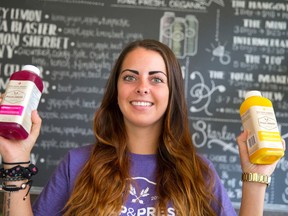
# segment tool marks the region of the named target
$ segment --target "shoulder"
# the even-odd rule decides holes
[[[93,150],[94,145],[87,145],[75,148],[74,148],[68,151],[68,152],[64,158],[64,164],[65,162],[69,164],[69,166],[76,168],[82,168],[85,163],[86,163],[89,158],[91,153]]]
[[[94,145],[86,145],[84,146],[83,146],[71,149],[68,151],[68,155],[73,156],[75,156],[76,159],[85,158],[83,159],[89,158],[90,155],[92,150],[93,150]]]
[[[89,158],[92,151],[94,145],[81,146],[83,147],[74,148],[68,151],[56,169],[46,185],[43,189],[37,200],[34,202],[33,209],[34,215],[62,215],[60,213],[65,205],[74,187],[74,184],[77,178],[83,167]]]
[[[204,162],[211,170],[212,168],[213,173],[214,172],[216,171],[213,164],[208,158],[201,154],[197,153],[198,158]]]
[[[62,176],[64,175],[69,179],[73,178],[72,179],[76,178],[79,173],[82,169],[85,164],[89,159],[90,155],[93,150],[93,145],[85,145],[87,146],[83,146],[71,149],[66,153],[64,157],[59,164],[55,171],[57,175],[61,174]]]

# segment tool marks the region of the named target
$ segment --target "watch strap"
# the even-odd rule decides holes
[[[270,185],[271,181],[271,177],[267,175],[263,175],[258,173],[243,173],[242,176],[242,181],[245,182],[243,181],[250,182],[254,182],[266,184],[268,186]]]

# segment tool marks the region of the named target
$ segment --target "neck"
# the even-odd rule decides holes
[[[142,128],[137,128],[133,127],[133,129],[130,127],[126,125],[127,132],[128,136],[128,147],[130,151],[131,152],[137,154],[156,154],[159,142],[160,129],[159,126],[153,127],[149,127],[145,128],[141,127]]]

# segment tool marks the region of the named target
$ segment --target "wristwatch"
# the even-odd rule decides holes
[[[264,175],[257,173],[242,173],[242,181],[253,182],[261,183],[266,184],[268,185],[266,186],[269,186],[271,182],[271,177],[266,175]]]

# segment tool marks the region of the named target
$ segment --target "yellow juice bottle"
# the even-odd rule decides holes
[[[240,114],[243,128],[248,130],[248,136],[247,145],[250,159],[251,163],[258,164],[270,164],[281,158],[284,154],[284,148],[283,150],[282,139],[278,127],[277,122],[272,103],[268,98],[262,97],[261,91],[248,91],[245,96],[245,101],[241,104],[240,109]]]

